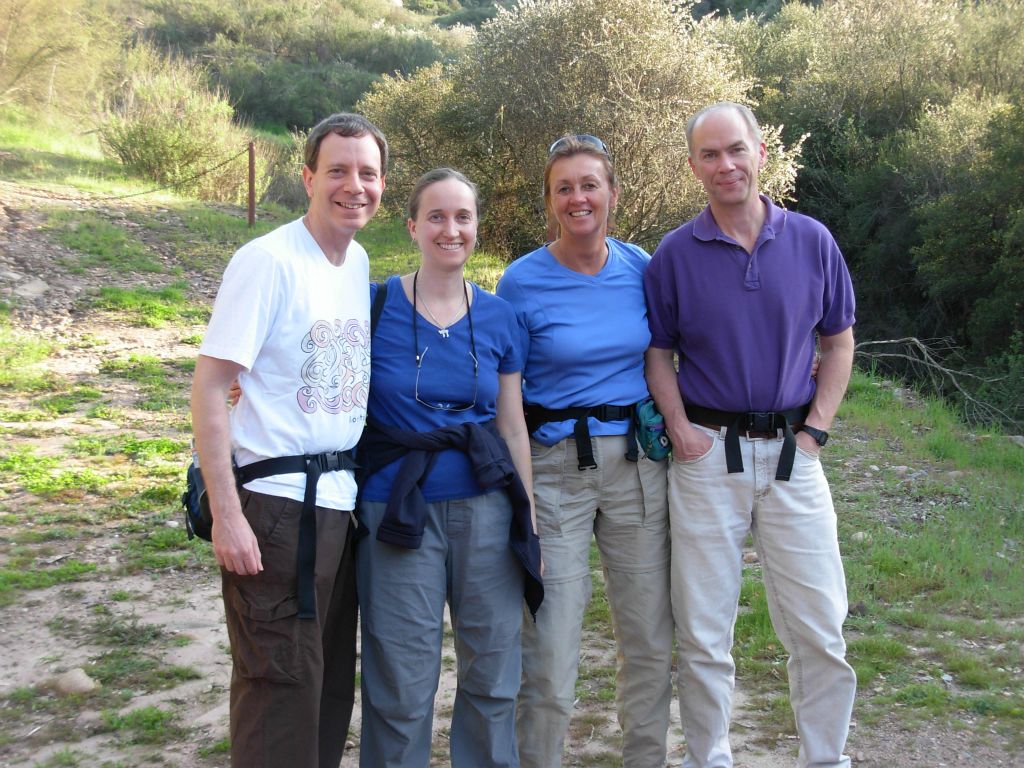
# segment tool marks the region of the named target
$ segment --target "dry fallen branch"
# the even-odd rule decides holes
[[[1004,378],[985,378],[972,372],[947,366],[943,359],[957,355],[957,346],[949,339],[921,340],[913,336],[893,339],[861,341],[855,345],[855,355],[872,363],[889,363],[895,369],[910,373],[914,379],[928,381],[932,390],[940,395],[948,393],[952,388],[963,401],[965,415],[970,422],[1010,424],[1020,428],[1021,422],[1003,410],[979,398],[964,385],[964,380],[972,380],[980,384],[1000,383]]]

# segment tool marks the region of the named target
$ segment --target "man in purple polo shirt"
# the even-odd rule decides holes
[[[731,649],[742,576],[742,548],[748,532],[753,534],[763,571],[773,627],[789,653],[790,698],[800,739],[798,766],[849,766],[851,760],[843,754],[856,686],[855,674],[846,662],[842,626],[847,610],[845,579],[837,541],[836,517],[819,456],[850,377],[853,354],[854,295],[848,271],[834,239],[820,222],[779,208],[758,192],[758,175],[765,162],[766,148],[754,115],[744,106],[724,101],[701,110],[686,125],[691,167],[706,189],[710,203],[697,217],[665,236],[644,275],[652,342],[646,360],[649,388],[664,416],[675,454],[669,475],[673,611],[679,641],[679,695],[687,746],[684,768],[726,768],[733,765],[728,736],[735,669]],[[821,355],[816,381],[811,375],[817,339]]]

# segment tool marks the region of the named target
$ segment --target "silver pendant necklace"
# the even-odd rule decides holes
[[[463,286],[464,290],[462,300],[451,320],[447,323],[441,323],[423,299],[424,308],[433,323],[437,327],[439,335],[443,338],[449,338],[450,334],[449,328],[461,315],[463,306],[468,306],[468,297],[466,293],[465,281],[463,281]],[[414,311],[419,298],[417,289],[418,269],[414,274],[414,283],[413,287],[414,301]]]

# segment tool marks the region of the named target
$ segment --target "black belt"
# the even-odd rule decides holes
[[[686,403],[685,408],[688,419],[692,422],[705,424],[710,423],[717,427],[727,427],[725,442],[728,473],[740,473],[744,471],[739,442],[740,433],[755,437],[768,436],[775,437],[782,429],[784,441],[775,478],[783,482],[790,480],[795,454],[796,442],[792,426],[802,424],[809,411],[809,404],[784,411],[770,412],[727,412]]]
[[[592,417],[603,422],[617,421],[628,419],[627,444],[626,459],[633,462],[638,461],[638,450],[635,432],[635,404],[625,405],[605,405],[551,409],[524,402],[524,409],[528,430],[531,434],[547,423],[575,420],[573,431],[577,446],[578,468],[582,470],[597,468],[597,464],[594,458],[588,419]]]
[[[305,473],[306,479],[303,506],[300,519],[297,558],[297,581],[298,615],[299,619],[314,619],[316,615],[315,582],[316,538],[316,490],[320,476],[325,472],[358,468],[351,450],[317,454],[280,457],[258,461],[241,467],[235,467],[235,475],[239,486],[254,480],[274,475],[297,473]]]

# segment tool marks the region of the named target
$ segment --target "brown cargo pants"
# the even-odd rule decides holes
[[[238,768],[339,768],[354,702],[355,644],[357,609],[352,552],[351,519],[349,512],[317,507],[316,615],[313,620],[298,620],[296,568],[301,501],[240,490],[241,505],[259,544],[264,570],[255,576],[241,576],[222,570],[223,596],[233,664],[230,700],[230,733],[232,765]]]

